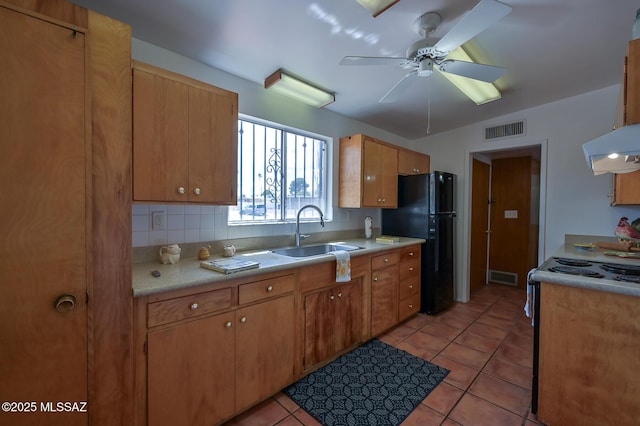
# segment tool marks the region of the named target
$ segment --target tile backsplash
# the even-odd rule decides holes
[[[295,235],[295,223],[289,223],[262,225],[243,224],[231,226],[227,224],[228,206],[190,205],[132,204],[133,247],[141,247],[158,246],[175,243],[187,243],[257,237],[265,237],[285,235]],[[300,232],[311,233],[330,232],[363,228],[364,216],[376,214],[376,209],[344,209],[334,208],[332,221],[326,221],[324,229],[317,223],[300,223]],[[164,212],[165,229],[159,230],[152,229],[152,212]]]

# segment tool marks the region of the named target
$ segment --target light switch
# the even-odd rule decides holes
[[[161,211],[156,211],[152,212],[152,230],[164,230],[166,227],[166,217],[165,212]]]
[[[504,218],[507,219],[517,219],[518,217],[518,210],[505,210],[504,213]]]

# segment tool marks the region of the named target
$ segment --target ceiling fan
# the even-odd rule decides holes
[[[429,37],[441,22],[441,16],[435,12],[429,12],[422,15],[413,22],[413,29],[423,38],[412,44],[407,50],[406,57],[382,57],[346,56],[340,61],[340,65],[399,65],[411,71],[398,81],[378,102],[393,102],[409,87],[416,77],[428,77],[433,73],[434,67],[443,73],[448,73],[486,82],[494,82],[506,72],[506,68],[446,58],[448,54],[511,12],[511,7],[495,0],[481,0],[478,4],[472,9],[446,34],[441,39]]]

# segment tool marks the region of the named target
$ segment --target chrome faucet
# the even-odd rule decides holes
[[[307,208],[312,208],[316,210],[320,215],[320,224],[323,228],[325,225],[324,220],[323,213],[320,208],[314,205],[309,204],[302,207],[298,210],[296,218],[295,246],[300,246],[301,240],[308,238],[311,235],[301,235],[299,229],[300,215],[303,210]]]

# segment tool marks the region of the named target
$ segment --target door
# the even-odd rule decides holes
[[[87,407],[81,407],[87,399],[87,312],[86,303],[89,249],[87,245],[87,173],[87,147],[85,95],[85,43],[84,34],[0,6],[0,52],[2,59],[0,70],[0,127],[3,136],[0,142],[0,180],[4,183],[0,195],[0,234],[2,238],[0,255],[0,402],[29,402],[29,414],[0,411],[0,424],[57,424],[74,425],[87,424]],[[59,409],[57,401],[77,403],[78,412],[47,412]],[[24,412],[25,404],[8,407]]]
[[[470,288],[471,292],[483,287],[487,282],[488,243],[489,233],[489,205],[490,195],[489,191],[490,185],[490,165],[484,162],[474,159],[472,173],[471,230],[470,278]]]

